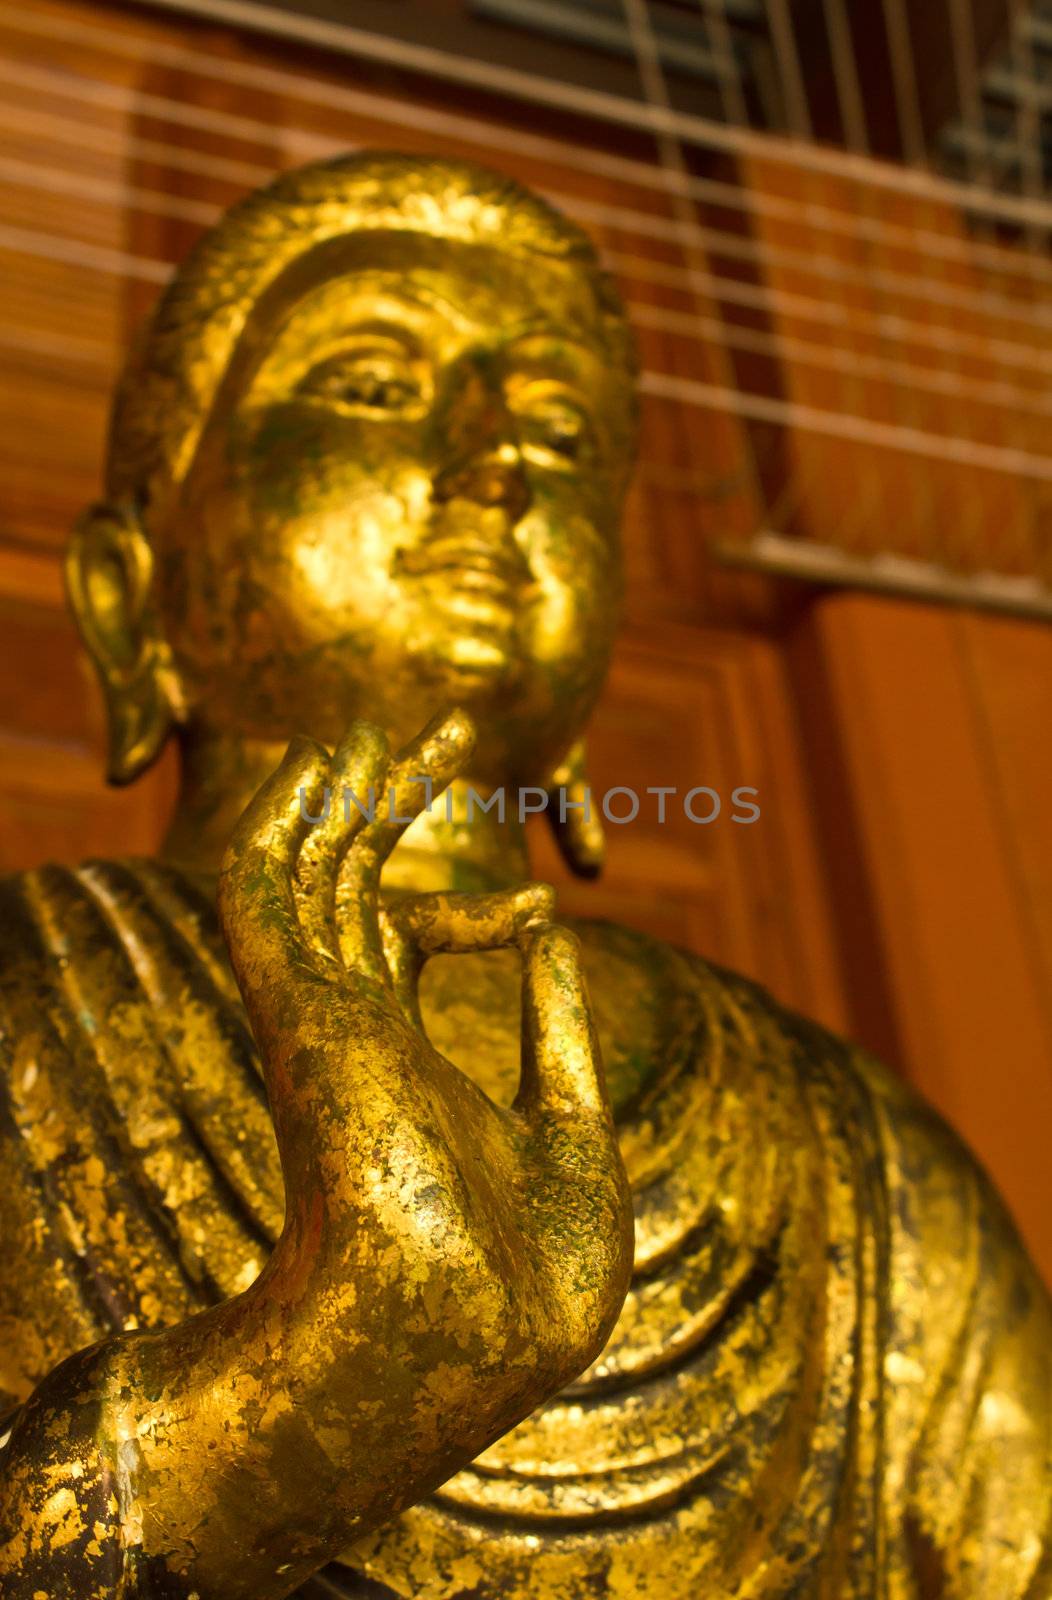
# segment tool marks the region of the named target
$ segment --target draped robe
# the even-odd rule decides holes
[[[442,1600],[660,1600],[808,1596],[845,1600],[1045,1600],[1052,1595],[1052,1308],[989,1181],[941,1121],[876,1061],[778,1006],[755,985],[636,933],[582,922],[579,931],[636,1212],[636,1261],[632,1285],[617,1327],[594,1367],[430,1496],[360,1543],[306,1586],[303,1595]],[[250,1285],[282,1227],[283,1186],[258,1057],[220,940],[210,887],[154,862],[128,861],[42,869],[0,881],[0,1411],[14,1407],[67,1354],[123,1329],[167,1326]],[[432,1041],[498,1099],[511,1101],[518,1061],[517,958],[504,953],[435,958],[422,979],[422,1008]]]

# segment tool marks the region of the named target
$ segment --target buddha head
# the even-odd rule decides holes
[[[302,731],[331,746],[354,717],[366,716],[403,741],[442,708],[465,706],[478,726],[477,781],[543,783],[578,737],[603,681],[617,617],[620,588],[619,521],[634,440],[633,360],[624,315],[586,237],[545,203],[508,179],[460,161],[368,154],[294,170],[235,206],[200,242],[173,279],[137,346],[119,389],[110,432],[105,499],[78,524],[67,565],[74,610],[106,695],[112,782],[128,783],[153,762],[168,736],[281,742]]]

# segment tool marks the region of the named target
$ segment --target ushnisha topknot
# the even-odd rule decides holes
[[[468,161],[367,151],[295,168],[234,205],[199,241],[175,273],[135,345],[118,389],[110,425],[106,489],[109,502],[156,509],[185,478],[227,371],[256,308],[307,259],[363,232],[387,230],[494,246],[525,258],[538,255],[576,265],[594,292],[600,327],[612,360],[635,377],[634,349],[623,306],[588,237],[552,206],[509,177]]]

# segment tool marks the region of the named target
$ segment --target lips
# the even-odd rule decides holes
[[[478,539],[464,538],[439,538],[411,552],[405,552],[401,564],[403,570],[427,574],[449,573],[492,580],[506,587],[517,588],[529,580],[530,574],[520,555],[507,547]]]
[[[531,580],[532,575],[519,549],[512,541],[507,523],[502,518],[499,526],[482,528],[463,525],[464,519],[457,519],[461,526],[440,528],[418,546],[401,549],[396,566],[400,572],[425,577],[441,576],[456,589],[466,589],[509,599],[515,597]],[[495,520],[490,511],[487,520]]]
[[[453,609],[477,619],[489,616],[493,607],[504,613],[518,611],[527,589],[535,587],[534,576],[516,540],[512,519],[505,505],[484,504],[463,494],[432,503],[432,519],[419,543],[401,548],[396,559],[396,571],[435,582],[434,601],[439,601],[444,590]]]

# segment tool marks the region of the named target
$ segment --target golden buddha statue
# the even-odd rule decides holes
[[[423,1600],[1045,1599],[1052,1594],[1052,1318],[1049,1300],[988,1181],[939,1120],[879,1065],[735,977],[624,928],[553,922],[551,891],[530,883],[520,820],[492,802],[514,785],[560,793],[560,842],[581,871],[595,871],[600,841],[582,810],[582,730],[604,675],[619,598],[618,524],[634,430],[632,357],[623,312],[578,230],[512,182],[462,163],[369,155],[295,171],[234,208],[177,272],[129,366],[114,413],[105,503],[84,516],[69,552],[70,595],[107,698],[113,780],[131,782],[175,734],[182,750],[182,791],[161,857],[28,871],[0,883],[3,1260],[0,1289],[0,1589],[11,1600],[272,1600],[290,1594]]]

